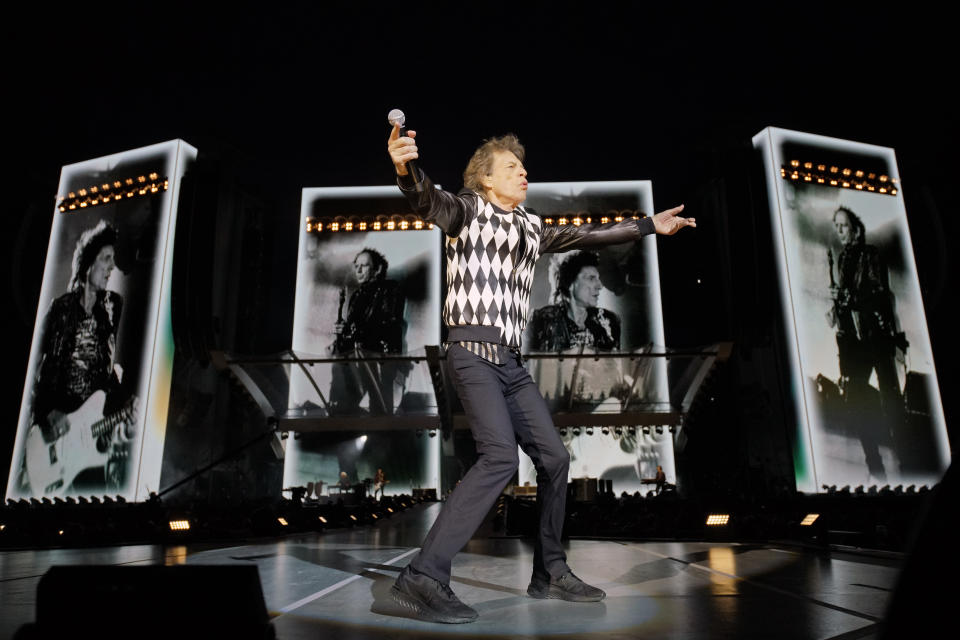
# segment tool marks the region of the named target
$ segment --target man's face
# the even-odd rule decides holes
[[[571,298],[578,305],[584,307],[596,307],[602,286],[597,268],[592,266],[585,266],[580,271],[576,279],[570,288]]]
[[[354,269],[357,280],[361,285],[374,279],[375,274],[374,263],[371,257],[368,253],[364,252],[358,255],[354,261]]]
[[[94,290],[101,290],[105,289],[112,271],[115,267],[114,254],[114,247],[109,245],[102,248],[97,255],[88,271],[87,278],[88,285]]]
[[[854,233],[849,219],[847,215],[844,211],[838,211],[834,217],[834,223],[838,236],[843,244],[849,244],[853,239]]]
[[[492,192],[495,199],[504,205],[515,207],[525,200],[528,185],[526,177],[527,173],[521,161],[511,151],[494,151],[491,173],[486,176],[483,183],[488,193]]]

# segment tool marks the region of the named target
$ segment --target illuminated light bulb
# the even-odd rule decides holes
[[[554,222],[553,218],[547,218],[543,221],[547,224],[551,226]]]
[[[118,180],[113,183],[114,188],[119,188],[122,186],[122,182]]]
[[[306,225],[306,230],[308,233],[312,231],[312,225],[309,221]]]
[[[330,224],[330,227],[329,227],[331,231],[335,232],[339,231],[339,222],[335,222]]]
[[[90,188],[90,192],[94,194],[98,193],[98,187],[95,185]]]
[[[149,174],[149,178],[154,181],[158,179],[158,174],[155,172],[153,172]]]
[[[607,217],[602,217],[601,220],[601,224],[604,224],[609,223],[610,219]]]
[[[88,205],[87,201],[82,201],[79,206],[82,208],[88,207],[86,206]]]
[[[830,166],[829,171],[832,173],[836,173],[839,171],[838,167],[834,166]]]
[[[806,175],[804,175],[804,181],[805,181],[809,182],[812,181],[812,177],[808,174]]]
[[[414,223],[414,225],[415,229],[420,230],[423,228],[423,221],[418,219]]]
[[[848,188],[850,187],[850,183],[845,181],[842,184],[842,185],[844,188]]]
[[[805,162],[804,164],[803,162],[803,167],[806,169],[812,169],[813,165],[812,162]]]
[[[110,184],[108,183],[103,183],[100,187],[104,190],[109,190],[110,188]]]
[[[891,192],[892,195],[896,195],[897,194],[897,190],[896,189],[892,189]]]
[[[428,229],[431,229],[431,231],[434,227],[433,223],[428,223]]]
[[[377,221],[373,223],[373,229],[378,231],[381,230],[381,223],[378,221]]]
[[[359,230],[362,231],[366,231],[367,229],[367,223],[365,222],[360,222],[358,226]]]
[[[817,180],[817,182],[821,184],[825,183],[825,179],[821,177],[818,177]]]
[[[322,231],[323,227],[323,224],[321,223],[316,223],[315,226],[316,231]]]
[[[128,178],[126,179],[125,179],[124,183],[129,186],[133,184],[133,180],[132,178]]]
[[[889,178],[885,175],[881,175],[878,179],[882,182],[887,182]]]
[[[879,190],[880,193],[887,193],[887,189],[884,187],[880,187]]]
[[[875,173],[869,173],[867,177],[871,180],[875,179],[876,175]]]
[[[800,163],[799,162],[798,160],[791,160],[790,163],[790,165],[794,167],[798,167]]]
[[[852,173],[850,169],[846,168],[845,167],[842,171],[842,173],[844,176],[848,176]]]
[[[68,198],[71,199],[72,199],[76,198],[76,194],[73,192],[69,192],[68,194]]]
[[[146,182],[146,177],[142,175],[137,177],[137,181],[141,183]]]
[[[830,183],[832,186],[837,186],[838,184],[837,180],[832,179],[831,178]]]
[[[563,217],[562,217],[558,219],[558,224],[562,226],[567,224],[567,218]]]
[[[409,227],[409,223],[405,220],[401,221],[399,226],[401,230],[407,230]]]
[[[353,229],[353,223],[351,222],[346,222],[344,226],[345,231],[352,231]]]
[[[621,222],[623,221],[623,217],[621,216],[616,216],[614,219],[615,222]]]
[[[863,177],[864,173],[862,170],[858,170],[855,172],[855,176],[859,178],[859,177]]]
[[[578,217],[576,217],[571,220],[572,224],[576,226],[580,226],[582,223],[582,219]]]
[[[817,165],[817,170],[820,171],[824,171],[826,170],[826,166],[822,164],[818,164],[820,165]]]
[[[855,183],[855,188],[859,190],[861,190],[863,189],[863,185],[858,183],[856,185]]]
[[[388,221],[386,225],[387,230],[394,230],[396,226],[395,222],[393,221]]]

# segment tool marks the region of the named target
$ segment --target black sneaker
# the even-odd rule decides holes
[[[460,601],[455,595],[449,586],[414,570],[408,566],[403,569],[391,589],[391,596],[396,603],[414,613],[418,618],[426,621],[452,624],[472,622],[478,618],[478,613]]]
[[[560,599],[575,602],[594,602],[602,600],[606,594],[602,590],[587,584],[570,571],[557,578],[552,577],[548,580],[534,575],[526,592],[532,597],[540,599]]]

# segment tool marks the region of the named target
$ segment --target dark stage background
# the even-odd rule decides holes
[[[512,131],[527,145],[530,181],[651,180],[658,210],[683,202],[699,228],[658,243],[667,346],[685,348],[730,339],[736,351],[716,382],[715,429],[694,429],[678,467],[696,468],[697,452],[722,452],[725,463],[684,479],[689,490],[710,486],[757,487],[756,476],[783,489],[793,481],[774,379],[776,338],[769,324],[777,304],[769,265],[766,202],[749,173],[755,168],[750,139],[769,125],[895,148],[948,427],[958,413],[955,317],[948,311],[959,273],[951,243],[959,237],[952,188],[958,172],[956,103],[951,94],[955,43],[952,22],[916,3],[893,10],[809,3],[775,11],[685,6],[667,13],[646,3],[489,5],[291,2],[257,6],[236,3],[216,10],[185,4],[82,5],[63,10],[36,4],[20,9],[3,42],[7,167],[2,176],[7,223],[3,239],[7,372],[0,409],[0,478],[6,478],[33,328],[60,166],[180,137],[226,168],[243,201],[256,203],[257,233],[240,234],[245,292],[256,308],[210,339],[227,352],[270,353],[290,347],[301,187],[389,184],[394,178],[385,150],[388,110],[401,107],[418,133],[423,165],[436,182],[458,189],[467,157],[483,138]]]

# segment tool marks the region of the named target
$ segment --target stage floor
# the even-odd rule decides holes
[[[33,621],[37,583],[46,570],[53,565],[256,564],[265,600],[279,639],[376,639],[474,636],[520,638],[643,639],[772,638],[835,639],[874,638],[903,561],[897,556],[813,551],[772,544],[757,544],[572,540],[567,544],[568,562],[580,577],[606,590],[608,598],[598,603],[572,603],[526,597],[533,549],[528,540],[478,536],[454,559],[452,587],[460,598],[480,612],[479,621],[464,625],[430,624],[407,618],[389,597],[389,589],[399,569],[408,562],[442,505],[424,504],[372,526],[242,544],[126,547],[9,551],[0,553],[0,638],[11,638],[21,625]]]

